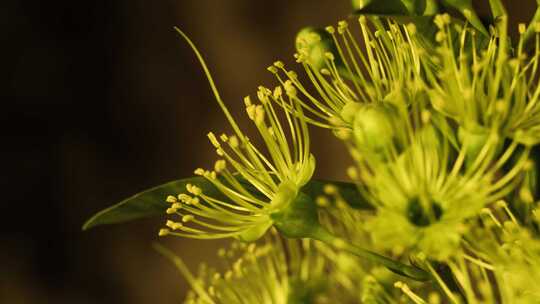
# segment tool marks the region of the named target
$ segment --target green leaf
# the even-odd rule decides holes
[[[186,185],[190,183],[201,188],[205,194],[223,200],[227,200],[209,181],[202,177],[193,177],[174,181],[143,191],[95,214],[83,225],[82,229],[87,230],[93,227],[103,225],[121,223],[144,218],[165,215],[165,211],[171,205],[165,202],[168,195],[175,195],[186,192]],[[353,208],[364,209],[369,209],[373,208],[360,195],[357,189],[356,185],[350,183],[316,180],[312,180],[301,190],[313,199],[322,194],[324,185],[330,183],[338,187],[342,196]],[[256,195],[260,195],[256,189],[245,181],[239,180],[248,190]]]
[[[355,13],[373,15],[390,15],[413,16],[433,16],[439,12],[439,0],[353,0],[352,5]]]
[[[189,183],[196,185],[209,194],[217,194],[217,190],[205,179],[201,177],[194,177],[170,182],[144,191],[126,199],[97,213],[84,223],[82,229],[87,230],[90,228],[101,225],[119,223],[165,214],[165,210],[170,206],[165,201],[168,195],[175,195],[186,191],[186,185]]]
[[[353,0],[352,3],[356,13],[365,14],[388,15],[409,15],[412,13],[406,5],[400,0]],[[410,0],[405,2],[411,2]]]

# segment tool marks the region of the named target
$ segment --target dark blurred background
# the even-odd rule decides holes
[[[165,1],[120,0],[70,1],[28,1],[2,0],[0,7],[1,74],[0,147],[0,183],[2,191],[0,231],[0,303],[128,303],[132,304],[179,303],[185,293],[186,283],[170,264],[152,250],[151,246],[164,219],[145,220],[123,225],[97,228],[83,233],[80,229],[83,222],[95,212],[139,191],[175,179],[192,175],[193,168],[211,165],[215,157],[205,135],[210,130],[229,131],[193,53],[172,29],[175,24],[190,35],[205,56],[223,97],[238,117],[243,116],[242,97],[254,93],[259,84],[271,86],[276,84],[266,67],[278,58],[293,66],[294,38],[296,31],[306,25],[328,25],[346,17],[350,13],[349,1],[278,0],[274,1],[169,0]],[[317,175],[341,180],[348,157],[339,144],[327,144],[335,140],[326,133],[316,132],[314,150],[318,158]],[[201,260],[215,261],[215,249],[224,243],[172,239],[163,241],[175,250],[194,269]],[[513,15],[522,14],[524,20],[532,15],[534,0],[512,3]]]

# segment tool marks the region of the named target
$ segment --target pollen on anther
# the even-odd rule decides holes
[[[326,184],[323,188],[324,193],[329,194],[327,195],[332,195],[337,194],[338,190],[336,186],[331,184]]]
[[[281,69],[284,68],[284,63],[281,61],[276,61],[275,63],[274,61],[274,66]]]
[[[297,93],[296,89],[293,84],[290,80],[287,80],[286,82],[285,80],[284,87],[287,95],[291,97],[295,97]]]
[[[168,197],[167,195],[166,202],[170,203],[174,203],[177,202],[177,198],[171,195],[169,195]]]
[[[267,70],[272,73],[274,74],[278,73],[278,71],[276,67],[274,66],[270,66],[266,68],[268,69]]]
[[[518,26],[518,30],[519,34],[524,34],[526,30],[526,24],[522,23],[521,22]]]
[[[226,168],[226,164],[225,160],[217,160],[214,166],[214,170],[218,173],[222,172]]]
[[[169,234],[170,232],[170,230],[165,228],[162,229],[161,228],[158,235],[161,236],[165,236]]]
[[[332,26],[327,26],[325,29],[328,33],[333,34],[335,33],[335,28]]]
[[[239,144],[238,139],[236,136],[231,136],[229,139],[229,144],[231,148],[237,148]]]
[[[194,219],[194,216],[190,214],[186,215],[185,214],[182,218],[182,222],[186,223]]]
[[[207,135],[207,136],[211,142],[213,146],[217,148],[220,147],[220,144],[213,132],[209,132]]]
[[[191,184],[187,184],[186,186],[186,190],[190,193],[197,196],[201,194],[202,194],[202,189],[196,186]]]

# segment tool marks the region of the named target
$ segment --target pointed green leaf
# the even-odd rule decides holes
[[[380,15],[390,15],[413,16],[432,16],[439,13],[439,0],[353,0],[352,3],[353,8],[357,14]]]
[[[357,13],[364,14],[389,15],[410,15],[411,12],[407,6],[400,0],[352,0],[353,7]],[[410,0],[405,2],[411,2]]]
[[[93,216],[83,225],[82,229],[87,230],[96,226],[126,222],[138,219],[165,215],[166,209],[171,205],[165,202],[168,195],[175,195],[186,192],[186,185],[190,183],[199,187],[209,196],[225,200],[227,199],[207,180],[201,177],[194,177],[170,182],[141,192],[97,213]],[[369,209],[373,208],[359,195],[356,185],[349,183],[328,181],[312,180],[301,190],[314,199],[318,196],[323,194],[323,188],[326,184],[330,183],[338,187],[342,196],[353,208],[364,209]],[[240,180],[246,189],[256,195],[261,194],[252,186],[244,181]]]
[[[171,205],[165,202],[168,195],[173,195],[185,192],[187,183],[190,183],[198,186],[209,194],[217,194],[215,188],[205,179],[201,177],[194,177],[170,182],[144,191],[126,199],[97,213],[84,223],[82,229],[86,230],[95,226],[125,222],[141,218],[163,215],[165,210]]]

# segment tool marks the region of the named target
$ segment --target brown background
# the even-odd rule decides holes
[[[191,36],[205,56],[224,99],[238,117],[244,117],[242,98],[248,94],[254,94],[258,85],[274,86],[275,82],[265,68],[278,58],[293,66],[294,35],[302,27],[308,25],[328,25],[346,17],[350,10],[348,1],[257,1],[189,0],[163,1],[31,1],[3,0],[0,6],[2,79],[1,141],[0,158],[2,199],[0,230],[0,303],[178,303],[183,296],[186,283],[166,261],[149,247],[164,219],[146,220],[124,225],[105,227],[82,233],[79,227],[91,214],[140,190],[178,178],[191,175],[193,169],[200,166],[210,166],[215,158],[205,135],[209,131],[228,131],[225,120],[212,96],[205,78],[191,50],[171,29],[176,24]],[[317,175],[341,180],[348,157],[339,144],[326,133],[316,132],[314,150],[318,160]],[[172,239],[164,241],[194,268],[202,260],[216,263],[215,248],[223,243]],[[534,0],[510,2],[512,14],[525,20],[532,15]]]

